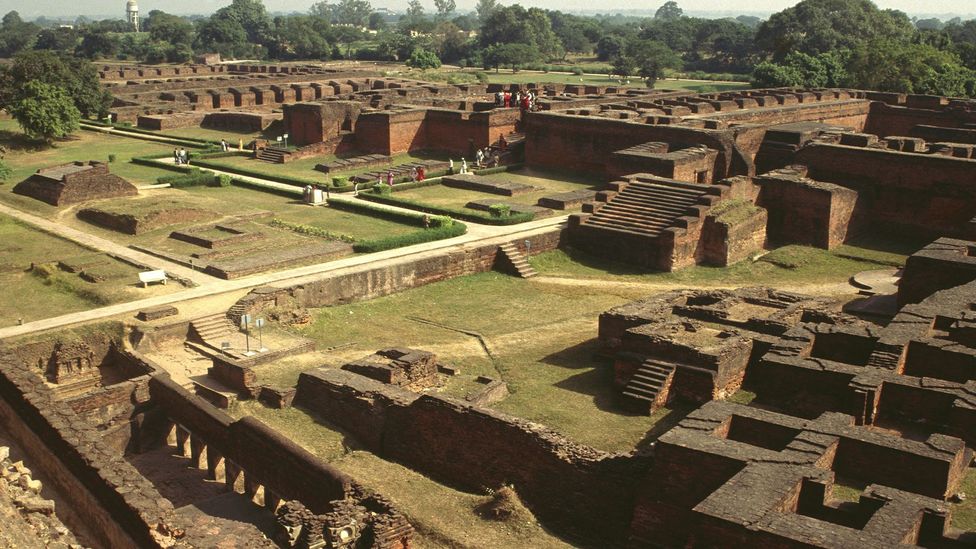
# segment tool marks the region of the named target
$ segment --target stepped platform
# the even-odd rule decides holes
[[[427,160],[397,165],[383,170],[376,170],[353,176],[349,179],[354,183],[374,183],[381,180],[385,183],[387,174],[392,171],[395,179],[400,179],[411,175],[413,169],[423,167],[426,173],[427,177],[431,177],[434,172],[439,172],[447,170],[449,166],[449,162],[434,160]]]
[[[463,174],[461,175],[451,176],[442,178],[442,185],[449,187],[456,188],[506,196],[515,196],[532,192],[539,189],[533,186],[514,182],[489,180],[484,177],[473,174]]]
[[[509,206],[511,213],[514,214],[529,213],[534,214],[535,218],[539,218],[549,216],[554,213],[552,209],[539,206],[512,203],[497,199],[481,199],[483,200],[471,201],[464,206],[467,208],[482,211],[489,211],[490,206],[500,204]]]
[[[537,204],[541,207],[557,210],[564,210],[580,206],[586,202],[593,201],[597,194],[594,190],[582,189],[581,190],[571,191],[542,197],[538,200]]]
[[[656,237],[666,228],[673,226],[678,218],[691,213],[691,207],[697,204],[708,192],[709,186],[651,177],[646,178],[638,177],[631,181],[612,184],[610,187],[620,189],[581,223],[583,229],[590,227],[613,231],[621,231],[649,237]]]
[[[380,166],[386,166],[392,164],[392,157],[386,155],[376,154],[372,154],[346,158],[337,159],[321,164],[315,165],[315,170],[328,174],[335,172],[372,168]]]

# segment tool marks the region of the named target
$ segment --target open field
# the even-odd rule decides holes
[[[0,216],[0,282],[4,290],[0,294],[0,326],[12,325],[19,319],[30,321],[125,301],[167,293],[180,289],[179,284],[155,285],[148,288],[139,287],[136,267],[115,260],[106,255],[93,251],[24,225],[5,216]],[[60,261],[75,265],[84,265],[87,271],[106,279],[96,283],[84,281],[78,273],[71,273],[58,269],[55,264]],[[32,271],[31,264],[38,266]]]
[[[262,132],[252,132],[196,127],[187,127],[185,128],[177,128],[156,132],[162,135],[178,137],[205,139],[219,142],[220,139],[226,139],[232,146],[236,148],[239,140],[243,140],[245,145],[252,140],[263,136]]]

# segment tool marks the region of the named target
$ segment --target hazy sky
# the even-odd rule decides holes
[[[124,13],[125,0],[34,0],[27,2],[20,0],[0,0],[0,14],[13,10],[19,11],[23,17],[76,15],[103,16]],[[611,12],[615,10],[654,9],[665,0],[653,0],[637,4],[630,0],[604,0],[596,3],[591,0],[522,0],[520,4],[567,11],[580,10],[595,10]],[[923,2],[916,0],[875,0],[880,7],[899,9],[912,14],[955,14],[959,15],[976,14],[976,4],[971,0],[934,0]],[[774,12],[795,4],[797,0],[748,0],[733,8],[728,1],[716,0],[677,0],[684,10],[724,12],[734,11],[743,13],[764,12]],[[140,11],[144,14],[154,9],[159,9],[172,13],[209,13],[231,3],[231,0],[139,0]],[[269,11],[304,11],[317,0],[263,0]],[[407,0],[370,0],[373,6],[401,10],[407,5]],[[477,0],[457,0],[458,9],[472,9]],[[433,0],[421,0],[426,7],[433,12]],[[515,2],[503,0],[503,4],[510,4]]]

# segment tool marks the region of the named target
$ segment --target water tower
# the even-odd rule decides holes
[[[127,0],[126,9],[127,20],[129,24],[135,32],[139,32],[139,11],[136,0]]]

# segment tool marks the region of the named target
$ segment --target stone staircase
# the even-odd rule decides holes
[[[286,150],[268,147],[258,151],[256,158],[259,160],[271,163],[285,163],[285,157],[290,153]]]
[[[582,226],[614,231],[623,231],[649,237],[655,237],[664,229],[674,225],[678,218],[688,214],[691,207],[699,203],[708,190],[709,186],[662,179],[638,179],[628,182],[613,183],[610,187],[620,189],[614,194],[608,192],[606,204],[593,203],[593,213],[582,222]]]
[[[637,371],[627,383],[622,392],[622,403],[627,409],[637,412],[649,414],[666,404],[670,387],[676,367],[674,364],[648,358],[640,365]]]
[[[201,318],[191,321],[191,335],[195,335],[199,341],[219,350],[221,339],[232,335],[238,333],[238,330],[225,313],[219,313]]]
[[[246,302],[238,301],[227,311],[226,315],[234,326],[239,326],[241,319],[246,312]]]
[[[495,261],[500,261],[502,266],[506,267],[517,276],[521,278],[530,278],[538,275],[537,271],[529,264],[525,255],[512,243],[505,243],[499,247],[500,257]]]

